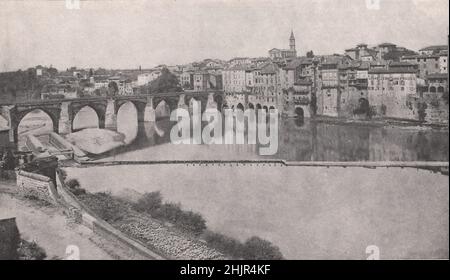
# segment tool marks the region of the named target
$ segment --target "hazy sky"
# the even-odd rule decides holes
[[[304,55],[309,49],[318,54],[342,53],[346,49],[364,41],[370,45],[385,42],[390,42],[416,50],[427,45],[447,43],[449,0],[368,0],[379,1],[379,9],[369,9],[365,0],[176,0],[82,0],[80,10],[66,9],[65,0],[0,0],[0,71],[23,69],[40,64],[64,69],[71,66],[86,67],[125,68],[150,67],[160,64],[180,64],[207,58],[229,59],[238,56],[267,56],[267,51],[273,47],[288,48],[288,39],[292,28],[295,34],[298,55]]]

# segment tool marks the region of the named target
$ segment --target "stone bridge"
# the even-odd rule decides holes
[[[80,110],[86,106],[92,108],[96,113],[98,118],[99,128],[117,129],[117,115],[120,108],[123,104],[130,102],[135,106],[138,118],[137,119],[138,123],[151,122],[156,120],[155,111],[158,105],[164,101],[172,111],[178,108],[190,109],[192,100],[201,101],[202,112],[207,108],[216,108],[221,110],[223,105],[223,91],[211,91],[209,92],[184,92],[164,93],[145,95],[119,96],[103,97],[95,97],[71,99],[45,100],[35,100],[27,102],[11,104],[0,104],[0,115],[8,121],[9,131],[9,141],[14,144],[18,144],[18,128],[21,121],[29,112],[39,109],[43,111],[51,118],[53,125],[53,131],[62,134],[72,133],[73,129],[73,121]]]

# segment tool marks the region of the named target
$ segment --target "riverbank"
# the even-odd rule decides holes
[[[62,208],[37,200],[32,200],[21,197],[17,191],[16,181],[11,181],[0,180],[0,219],[6,217],[15,217],[22,238],[35,241],[46,251],[47,259],[65,259],[68,255],[67,249],[70,246],[76,246],[79,250],[79,259],[94,260],[132,259],[134,255],[131,255],[117,247],[116,244],[99,236],[84,226],[72,223],[68,223],[67,218]]]

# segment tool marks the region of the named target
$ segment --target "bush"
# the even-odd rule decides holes
[[[86,194],[86,190],[80,187],[80,184],[78,180],[76,179],[69,179],[65,184],[68,188],[70,192],[77,196],[79,195]]]
[[[145,212],[151,214],[149,215],[154,215],[156,211],[156,210],[160,208],[162,204],[162,197],[160,191],[146,193],[133,205],[133,209],[139,212]]]
[[[206,222],[200,214],[190,211],[182,211],[180,204],[172,203],[162,203],[162,197],[160,191],[155,191],[157,192],[146,193],[135,203],[133,205],[133,209],[140,212],[144,212],[150,214],[152,217],[173,223],[176,227],[199,236],[206,228]]]
[[[284,259],[278,247],[274,246],[268,241],[255,236],[253,236],[246,241],[244,245],[243,255],[244,259],[253,260],[277,260]]]
[[[200,214],[192,212],[193,211],[188,211],[186,212],[182,212],[181,217],[178,218],[176,223],[179,227],[196,235],[201,235],[199,234],[203,233],[206,228],[206,222]]]
[[[242,243],[235,239],[218,233],[210,232],[212,231],[206,231],[202,237],[207,243],[211,247],[219,251],[236,259],[243,259],[243,253],[244,247]]]
[[[128,207],[125,203],[114,198],[108,193],[102,192],[91,194],[87,193],[79,196],[82,201],[96,214],[102,219],[109,222],[114,222],[122,219],[128,211]]]
[[[29,242],[25,240],[22,240],[18,250],[19,259],[22,260],[42,260],[46,258],[47,256],[45,250],[38,245],[35,241]]]
[[[159,218],[175,223],[182,217],[182,211],[180,205],[181,204],[171,203],[165,203],[163,204],[162,204],[160,208],[158,208],[156,212],[155,210],[154,216],[155,218]]]

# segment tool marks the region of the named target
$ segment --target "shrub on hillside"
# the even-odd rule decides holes
[[[284,259],[278,247],[274,246],[268,241],[255,236],[253,236],[247,240],[244,244],[243,257],[248,260],[279,260]]]
[[[242,243],[235,239],[215,232],[208,231],[203,234],[202,238],[206,241],[209,246],[225,254],[230,256],[234,259],[239,259],[243,258],[242,254],[243,254],[244,247]]]
[[[76,179],[69,179],[65,184],[69,190],[71,192],[75,195],[77,196],[79,195],[86,194],[86,190],[80,187],[80,184],[78,180]]]
[[[135,203],[133,205],[133,209],[137,211],[146,213],[157,219],[170,222],[179,228],[188,232],[198,235],[202,233],[206,228],[206,222],[200,214],[189,211],[182,211],[180,204],[172,203],[162,203],[162,197],[160,191],[155,191],[157,192],[146,193]]]
[[[156,211],[156,210],[160,208],[162,204],[162,197],[160,191],[146,193],[133,205],[133,209],[140,212],[145,212],[151,214],[149,215],[154,215]]]
[[[170,222],[175,223],[182,217],[182,211],[180,205],[181,204],[171,203],[163,203],[160,208],[157,209],[154,214],[154,217],[166,220]]]
[[[177,220],[176,223],[179,227],[196,235],[201,235],[199,234],[203,233],[206,228],[206,222],[200,214],[190,211],[183,211],[181,215]]]
[[[128,210],[127,205],[123,202],[111,196],[111,194],[102,192],[92,194],[88,193],[78,196],[88,207],[90,209],[102,219],[109,222],[114,222],[122,219],[126,214]]]

